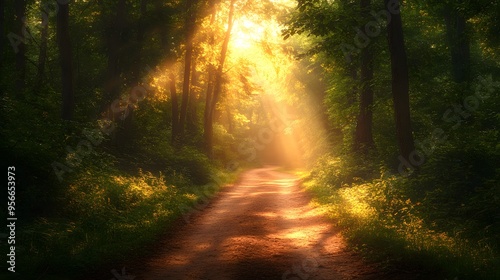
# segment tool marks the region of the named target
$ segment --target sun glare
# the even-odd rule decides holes
[[[304,157],[310,157],[322,148],[323,144],[317,138],[322,136],[322,127],[314,117],[305,117],[310,115],[310,106],[304,85],[291,75],[297,66],[295,59],[283,51],[283,45],[287,43],[282,39],[279,23],[275,20],[256,19],[248,16],[244,16],[235,21],[231,38],[232,60],[236,65],[242,61],[249,61],[251,66],[248,79],[260,90],[256,96],[263,105],[262,109],[269,118],[269,127],[262,128],[260,138],[268,137],[263,142],[269,142],[261,154],[264,160],[271,162],[275,159],[291,167],[299,167],[304,165]]]
[[[263,39],[263,35],[265,31],[265,27],[261,24],[258,24],[246,18],[238,19],[234,24],[234,28],[233,26],[234,31],[232,39],[232,43],[236,49],[248,49],[256,45],[259,41]]]

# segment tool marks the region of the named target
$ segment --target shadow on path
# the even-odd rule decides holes
[[[183,225],[169,237],[159,243],[157,252],[143,265],[143,272],[135,276],[134,280],[195,279],[293,279],[398,279],[381,273],[374,265],[367,264],[357,255],[346,249],[346,245],[338,230],[317,211],[308,205],[310,197],[299,188],[297,178],[289,174],[276,171],[274,166],[246,171],[237,185],[227,187],[199,214],[192,216],[190,224]],[[400,277],[400,279],[411,279],[411,277]]]

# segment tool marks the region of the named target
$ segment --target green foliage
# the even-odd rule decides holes
[[[228,7],[220,2],[214,21],[209,25],[213,1],[196,1],[196,30],[190,102],[195,102],[194,124],[179,143],[171,144],[172,107],[168,82],[163,76],[174,73],[178,95],[182,90],[182,58],[189,35],[185,31],[185,1],[121,1],[71,1],[69,23],[74,71],[75,112],[73,121],[61,121],[61,75],[55,13],[48,14],[47,51],[43,52],[39,1],[28,1],[25,22],[30,37],[26,38],[26,53],[19,58],[9,44],[5,36],[11,32],[21,35],[15,5],[22,2],[10,1],[1,7],[6,17],[1,24],[4,49],[0,50],[0,153],[3,159],[2,166],[16,166],[16,200],[19,218],[19,267],[32,269],[26,272],[52,279],[80,277],[79,273],[122,258],[148,243],[185,209],[204,198],[200,186],[215,181],[213,175],[225,177],[217,168],[233,160],[241,160],[243,165],[257,164],[259,155],[281,148],[262,140],[265,133],[273,129],[273,137],[297,141],[286,143],[309,163],[322,155],[309,177],[308,187],[317,194],[317,200],[344,229],[352,242],[363,250],[404,265],[414,262],[413,267],[442,272],[443,277],[498,279],[500,230],[499,191],[500,124],[498,82],[500,75],[498,1],[403,1],[402,18],[410,78],[410,98],[412,125],[415,139],[427,143],[435,129],[442,129],[447,140],[426,145],[425,161],[408,179],[392,174],[399,164],[390,81],[391,75],[384,23],[380,25],[380,34],[370,39],[368,47],[374,52],[373,152],[362,156],[351,153],[359,106],[361,47],[356,46],[348,58],[342,44],[356,45],[358,30],[374,19],[361,16],[359,1],[328,1],[298,0],[296,9],[286,12],[283,36],[290,39],[286,45],[266,30],[258,48],[244,50],[230,49],[223,77],[223,91],[216,107],[214,130],[214,159],[210,160],[203,154],[202,119],[209,68],[218,62]],[[462,16],[466,21],[471,53],[471,73],[476,76],[463,83],[453,82],[451,55],[445,21],[446,13]],[[264,26],[276,18],[275,1],[265,1],[258,7],[250,7],[251,1],[237,4],[241,26],[247,20],[259,22]],[[129,99],[130,89],[139,84],[148,86],[148,98],[127,107],[132,113],[124,120],[120,119],[111,102],[120,98]],[[473,110],[457,113],[469,96],[473,96],[485,80],[492,88],[487,99],[480,99]],[[77,153],[79,143],[86,138],[84,131],[91,131],[99,141],[84,155]],[[113,119],[118,127],[107,137],[99,133],[98,124],[104,118]],[[59,162],[70,168],[59,181],[52,167],[52,162]],[[22,59],[26,69],[26,79],[18,84]],[[382,1],[372,1],[371,11],[382,11]],[[45,73],[38,73],[43,56],[45,60]],[[254,151],[258,159],[246,161]],[[325,155],[325,146],[336,155]],[[277,123],[285,125],[281,132],[276,129]],[[327,138],[322,126],[329,129]]]
[[[145,171],[133,176],[117,170],[109,162],[101,166],[95,165],[85,165],[71,179],[62,199],[64,203],[61,214],[57,216],[36,218],[33,222],[25,223],[18,230],[18,267],[23,267],[24,280],[43,271],[46,279],[60,276],[64,279],[74,279],[75,275],[86,275],[105,263],[124,259],[132,253],[137,256],[142,249],[153,241],[176,219],[185,214],[199,200],[212,195],[229,180],[234,180],[234,176],[213,170],[211,193],[205,193],[201,185],[193,185],[189,179],[169,178],[162,174],[154,175],[150,172]]]
[[[181,173],[186,175],[189,180],[190,181],[197,185],[202,185],[207,183],[210,181],[210,177],[213,172],[210,161],[208,159],[204,154],[197,150],[190,148],[183,148],[172,160],[172,167],[166,170],[175,170]]]
[[[450,151],[443,152],[411,177],[392,176],[386,168],[381,168],[378,178],[361,179],[352,179],[359,168],[349,158],[328,156],[322,159],[306,178],[304,187],[314,193],[314,201],[317,206],[325,210],[328,216],[341,226],[352,246],[378,261],[384,261],[390,270],[395,264],[400,268],[421,271],[427,279],[458,278],[463,279],[495,279],[499,276],[498,263],[500,252],[498,246],[499,229],[498,219],[500,212],[494,205],[498,205],[499,190],[496,182],[500,171],[487,167],[495,162],[486,154],[475,151],[462,152],[459,158],[454,154],[455,169],[448,169],[452,176],[441,176],[442,168],[450,166]],[[477,173],[484,176],[470,176]]]

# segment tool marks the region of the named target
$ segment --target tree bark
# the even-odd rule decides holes
[[[17,91],[16,95],[20,96],[23,91],[25,86],[26,72],[26,44],[22,39],[19,43],[15,57],[16,66],[17,70],[16,87]],[[16,0],[15,3],[15,14],[16,16],[15,21],[16,31],[21,37],[28,36],[28,32],[26,32],[25,16],[26,14],[26,0]],[[24,38],[24,40],[28,40],[28,38]]]
[[[108,60],[107,63],[106,76],[104,88],[103,100],[101,104],[102,108],[101,112],[114,101],[112,100],[119,96],[122,82],[121,75],[121,67],[120,62],[121,58],[122,46],[121,38],[125,24],[124,22],[126,14],[126,0],[118,0],[115,17],[107,24],[105,33],[107,44],[107,56]]]
[[[206,93],[205,99],[204,122],[204,145],[205,151],[208,157],[212,158],[213,154],[212,150],[213,140],[213,127],[211,115],[211,109],[213,89],[213,84],[214,74],[215,70],[213,65],[209,64],[208,68],[207,88]]]
[[[48,16],[43,10],[43,1],[41,1],[40,6],[40,10],[42,14],[42,26],[40,38],[40,46],[37,66],[37,70],[35,86],[36,89],[39,89],[42,85],[45,73],[45,67],[47,56],[48,33],[49,23]]]
[[[148,0],[141,0],[140,7],[140,18],[138,24],[136,40],[137,40],[137,62],[133,69],[132,78],[132,84],[139,84],[141,77],[141,71],[143,68],[142,50],[144,45],[144,39],[146,28],[145,23],[147,19],[147,10]]]
[[[372,87],[373,73],[373,55],[371,46],[370,45],[362,49],[361,56],[361,71],[360,76],[361,88],[359,108],[359,113],[355,133],[355,149],[362,154],[366,154],[374,147],[374,143],[372,133],[372,119],[373,91]],[[371,0],[361,0],[361,11],[363,19],[369,19],[370,14]]]
[[[446,33],[449,45],[452,64],[452,74],[455,82],[460,83],[470,81],[470,73],[471,69],[470,64],[470,41],[469,39],[467,25],[465,17],[455,10],[449,7],[445,8],[445,19]]]
[[[3,69],[4,61],[4,46],[6,43],[5,36],[6,38],[5,31],[5,0],[0,0],[0,69]],[[3,94],[3,89],[0,88],[0,95]]]
[[[401,156],[408,161],[411,153],[415,150],[411,125],[409,101],[409,82],[407,58],[405,49],[401,17],[399,11],[399,1],[396,1],[397,5],[397,13],[392,13],[392,18],[389,22],[387,27],[388,33],[388,42],[390,54],[392,81],[392,92],[395,115],[397,140]],[[395,1],[385,0],[386,8],[390,3]]]
[[[233,18],[234,14],[234,6],[235,0],[231,0],[230,8],[229,12],[228,21],[228,26],[225,35],[223,43],[221,49],[221,53],[218,67],[216,73],[215,71],[215,76],[214,89],[211,107],[211,113],[212,118],[215,111],[216,105],[218,103],[222,89],[222,79],[224,66],[227,55],[228,47],[229,42],[232,29],[234,22]]]
[[[74,106],[73,70],[72,51],[69,30],[69,4],[59,4],[58,2],[59,10],[57,17],[57,39],[61,69],[62,93],[62,119],[67,120],[71,120],[73,116]]]
[[[188,110],[186,122],[186,128],[187,132],[192,134],[196,134],[198,127],[197,107],[198,101],[197,95],[198,81],[198,75],[196,67],[197,61],[197,56],[193,53],[192,61],[191,66],[191,85],[189,95],[190,100],[188,104]]]
[[[207,155],[211,158],[213,158],[213,121],[216,104],[218,103],[222,89],[222,78],[224,65],[227,54],[229,41],[232,29],[234,22],[234,8],[235,0],[231,0],[228,18],[228,25],[227,29],[225,33],[223,44],[222,43],[220,58],[218,67],[215,73],[215,77],[212,98],[207,118],[206,128],[208,128],[205,132],[205,145],[207,149]]]
[[[207,81],[207,88],[205,98],[204,121],[204,135],[203,133],[204,141],[204,148],[205,152],[209,158],[213,158],[213,151],[212,147],[213,139],[213,128],[212,121],[210,113],[211,111],[210,107],[212,103],[213,85],[214,80],[215,66],[211,63],[209,63],[207,69],[208,74]],[[215,1],[210,1],[211,14],[210,26],[214,26],[216,15]],[[210,46],[214,46],[215,41],[215,37],[212,31],[209,37],[208,42]]]
[[[179,120],[179,126],[182,134],[184,134],[188,105],[189,101],[191,70],[191,66],[193,54],[193,39],[195,24],[195,17],[194,8],[195,4],[194,0],[186,0],[185,36],[186,43],[185,52],[185,63],[184,68],[183,89],[181,106]]]
[[[178,100],[175,83],[175,77],[173,73],[169,73],[169,85],[171,98],[172,108],[171,107],[172,119],[171,142],[173,145],[177,145],[180,139],[179,115],[179,109]]]
[[[172,40],[170,32],[170,28],[168,24],[162,23],[158,28],[158,33],[162,49],[170,53],[172,46]],[[160,11],[161,16],[165,16],[165,14],[163,13],[165,1],[155,0],[154,3],[155,8],[157,12]]]

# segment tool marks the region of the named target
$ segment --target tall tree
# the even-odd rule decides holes
[[[19,40],[17,48],[16,56],[15,60],[18,73],[16,80],[16,88],[18,96],[24,89],[24,86],[26,78],[26,42],[27,38],[26,25],[26,17],[25,19],[26,11],[26,0],[16,0],[15,3],[15,20],[16,26],[15,31],[21,36],[25,36],[24,40]]]
[[[176,7],[174,8],[170,7],[166,7],[166,2],[162,0],[155,0],[154,3],[155,9],[161,19],[161,22],[158,27],[159,31],[159,35],[162,49],[165,50],[170,50],[172,47],[172,33],[171,26],[172,22],[170,22],[171,18],[177,17],[176,13],[178,12]]]
[[[71,120],[73,116],[74,106],[74,95],[72,51],[69,30],[69,4],[62,4],[58,3],[59,10],[57,14],[57,40],[59,52],[59,57],[61,68],[62,94],[62,119],[67,120]]]
[[[373,81],[373,55],[372,44],[370,44],[361,50],[361,67],[360,76],[361,87],[359,109],[359,115],[358,115],[355,133],[355,149],[363,154],[365,154],[374,147],[374,143],[372,133],[372,120],[373,90],[372,85]],[[368,22],[370,16],[371,0],[360,0],[360,6],[362,22]]]
[[[469,30],[467,27],[467,20],[464,14],[456,6],[455,8],[448,3],[444,9],[444,14],[446,31],[450,52],[452,64],[452,72],[454,80],[458,83],[466,82],[470,80],[470,49]],[[459,0],[459,4],[461,4],[463,0]]]
[[[194,51],[191,66],[191,84],[189,96],[190,99],[188,105],[188,109],[186,121],[186,131],[192,134],[196,133],[198,128],[197,105],[198,101],[197,94],[197,90],[199,87],[199,75],[197,71],[197,56],[196,51]]]
[[[211,159],[213,156],[213,124],[215,109],[217,104],[219,100],[222,89],[223,71],[228,49],[228,46],[232,30],[234,23],[234,10],[235,0],[231,0],[228,17],[228,21],[227,28],[225,33],[223,42],[221,47],[221,51],[219,59],[219,63],[214,75],[213,93],[211,95],[211,100],[206,101],[209,107],[204,109],[209,112],[206,113],[205,128],[204,134],[205,144],[207,154]],[[208,93],[206,98],[208,99]]]
[[[214,79],[215,68],[214,63],[208,62],[207,69],[208,74],[206,83],[207,85],[205,98],[204,121],[204,148],[206,153],[210,158],[212,155],[212,141],[213,125],[208,121],[211,121],[210,110],[211,103],[213,91]],[[210,7],[211,11],[210,24],[209,26],[214,26],[216,18],[216,7],[214,1],[210,1]],[[215,43],[215,35],[213,31],[211,31],[208,37],[208,44],[213,47]]]
[[[137,47],[136,49],[138,53],[136,59],[137,63],[134,66],[132,76],[132,83],[135,84],[139,83],[141,79],[141,71],[143,68],[143,55],[142,51],[144,44],[146,29],[147,14],[148,0],[141,0],[139,10],[140,8],[140,16],[137,25],[138,25],[137,30],[136,39],[137,43]]]
[[[120,63],[121,61],[123,49],[123,42],[122,40],[125,27],[126,13],[126,0],[118,0],[116,4],[116,9],[112,10],[116,12],[105,25],[105,36],[107,52],[107,63],[106,76],[104,88],[104,99],[101,105],[103,111],[113,100],[113,99],[118,97],[120,93],[122,82],[121,76],[122,68]],[[103,10],[105,9],[103,1]]]
[[[40,3],[41,21],[40,44],[37,67],[37,72],[36,77],[35,88],[39,88],[42,84],[45,73],[45,66],[47,58],[48,33],[49,27],[49,23],[48,14],[43,11],[44,3],[46,2],[42,1]]]
[[[180,134],[179,113],[178,96],[176,90],[176,85],[175,76],[173,73],[169,73],[169,87],[172,106],[171,110],[172,118],[172,127],[171,140],[172,144],[177,145],[179,142]]]
[[[179,125],[182,135],[184,132],[184,130],[187,113],[188,105],[189,101],[190,89],[191,66],[193,57],[193,38],[196,22],[195,10],[196,0],[186,0],[186,12],[184,25],[185,29],[185,41],[186,39],[185,54],[184,72],[183,83],[183,89],[181,105],[179,119]]]
[[[209,63],[208,68],[207,86],[205,99],[204,122],[204,146],[206,154],[210,157],[212,156],[212,148],[213,126],[212,121],[213,119],[211,115],[211,104],[213,92],[214,84],[215,67]]]
[[[4,58],[4,54],[5,34],[5,0],[0,0],[0,69],[3,69]]]
[[[410,154],[415,150],[414,141],[412,133],[410,114],[409,95],[409,82],[407,56],[406,55],[399,1],[389,0],[385,0],[385,5],[392,16],[387,25],[388,38],[388,42],[390,54],[392,82],[392,92],[395,116],[397,140],[401,156],[406,160],[409,160]]]

